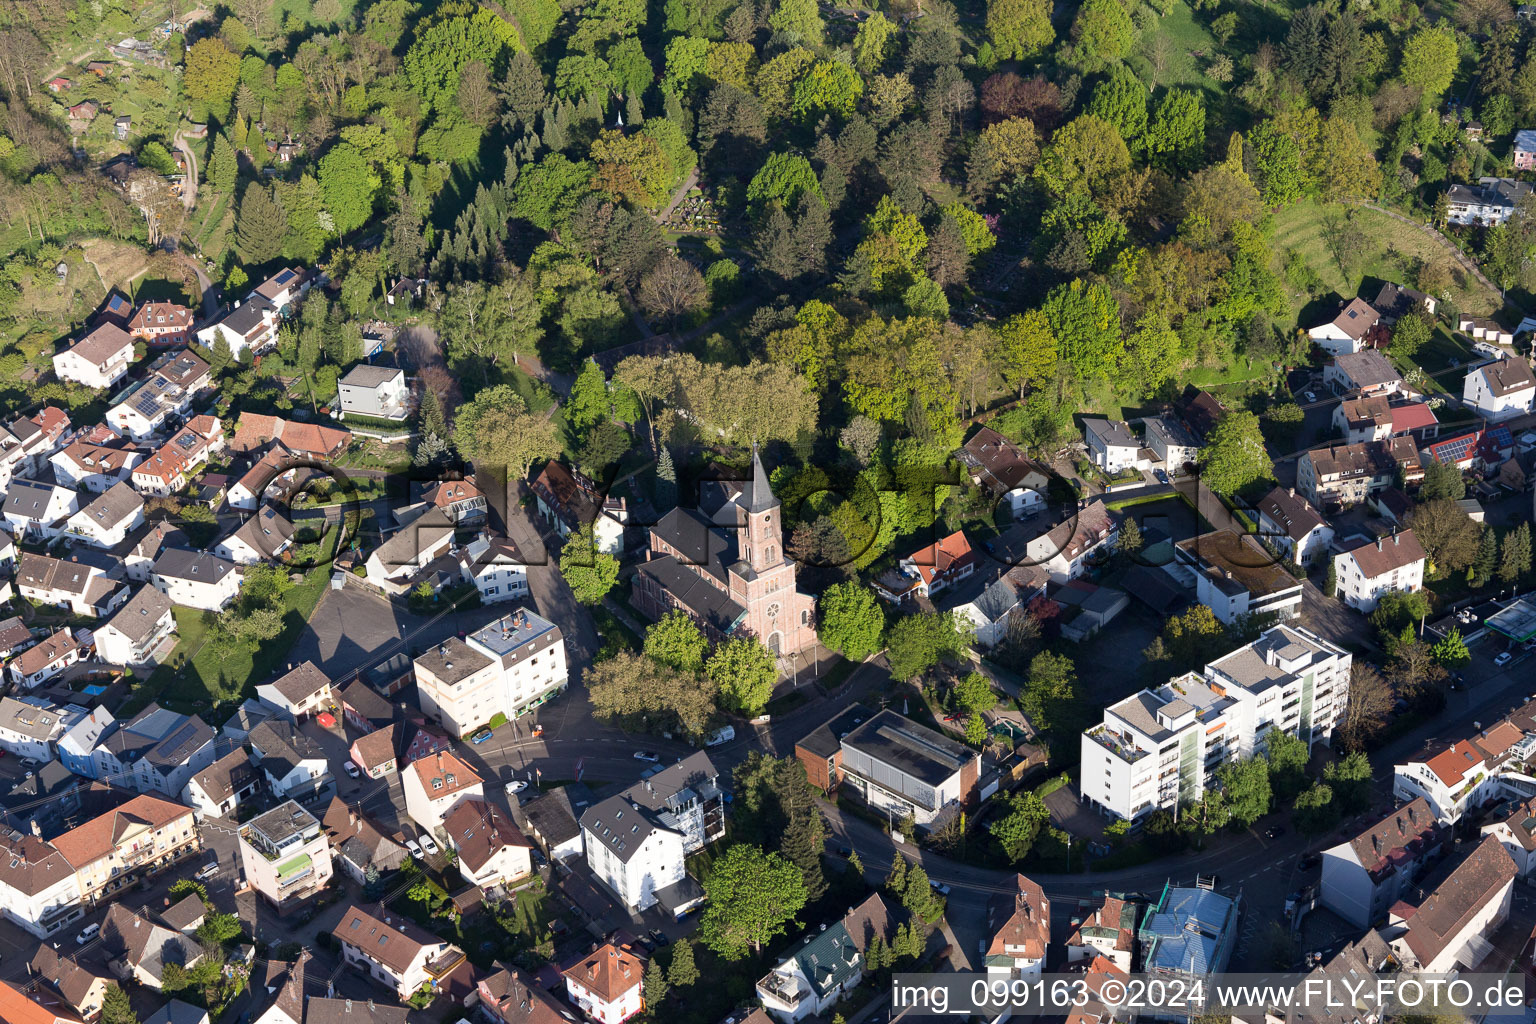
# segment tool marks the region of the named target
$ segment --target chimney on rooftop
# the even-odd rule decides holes
[[[1378,551],[1382,551],[1383,542],[1381,537],[1376,538],[1376,547]]]

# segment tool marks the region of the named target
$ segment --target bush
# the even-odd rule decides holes
[[[488,723],[488,728],[493,730],[507,724],[508,719],[504,713],[499,712],[491,718]]]

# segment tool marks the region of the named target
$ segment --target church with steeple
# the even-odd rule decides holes
[[[656,620],[674,609],[683,609],[715,641],[745,633],[758,637],[776,656],[783,657],[815,644],[814,597],[797,589],[797,565],[785,554],[778,499],[773,495],[761,457],[754,446],[751,481],[743,489],[733,484],[697,509],[674,508],[651,529],[648,558],[635,573],[633,597],[636,608]]]

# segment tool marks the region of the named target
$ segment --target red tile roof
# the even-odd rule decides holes
[[[645,962],[634,950],[608,943],[567,967],[563,973],[566,978],[606,1003],[614,1003],[632,990],[642,985]]]

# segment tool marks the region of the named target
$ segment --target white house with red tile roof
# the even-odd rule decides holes
[[[1365,336],[1380,318],[1376,310],[1362,299],[1356,298],[1341,307],[1336,316],[1327,322],[1308,329],[1308,334],[1312,341],[1331,355],[1356,353],[1361,350]]]
[[[1357,927],[1365,928],[1381,918],[1405,894],[1450,840],[1449,830],[1439,821],[1426,798],[1419,796],[1390,812],[1357,835],[1323,851],[1319,895],[1320,903]]]
[[[899,602],[918,597],[926,598],[951,587],[974,574],[980,560],[963,532],[957,531],[901,559],[897,571],[884,574],[873,583],[876,592],[888,601]]]
[[[1050,904],[1039,884],[1019,873],[1010,892],[994,895],[989,902],[987,928],[989,939],[985,961],[987,972],[1016,978],[1040,976],[1051,937]]]
[[[442,825],[445,817],[460,800],[472,798],[483,800],[485,795],[482,779],[452,751],[440,751],[435,754],[411,763],[401,773],[407,810],[413,820],[424,830],[430,833]]]
[[[23,652],[6,667],[10,677],[19,686],[26,689],[32,689],[61,672],[69,666],[81,660],[82,651],[72,631],[66,628],[57,631],[45,640]]]
[[[153,345],[164,346],[186,343],[189,339],[194,317],[190,309],[182,304],[165,301],[153,301],[142,304],[129,321],[128,330],[133,337],[140,338]]]
[[[142,493],[157,496],[167,496],[182,490],[212,454],[223,451],[226,445],[222,425],[216,417],[201,415],[194,418],[145,461],[132,470],[133,485]]]
[[[568,997],[588,1016],[600,1024],[620,1024],[644,1010],[642,989],[645,960],[628,946],[620,946],[610,942],[572,963],[563,972]]]
[[[1101,904],[1091,907],[1080,906],[1077,915],[1073,920],[1065,943],[1069,963],[1101,957],[1123,972],[1131,970],[1136,934],[1138,906],[1134,901],[1113,896],[1105,896]]]
[[[1536,739],[1506,718],[1470,738],[1459,740],[1442,749],[1410,759],[1395,766],[1393,793],[1395,800],[1408,801],[1422,797],[1442,823],[1454,824],[1468,812],[1504,795],[1507,790],[1499,780],[1507,763],[1519,763],[1536,751]]]
[[[133,359],[133,338],[125,331],[114,323],[103,323],[88,333],[69,348],[53,357],[54,373],[61,379],[100,389],[109,387],[126,376]]]

